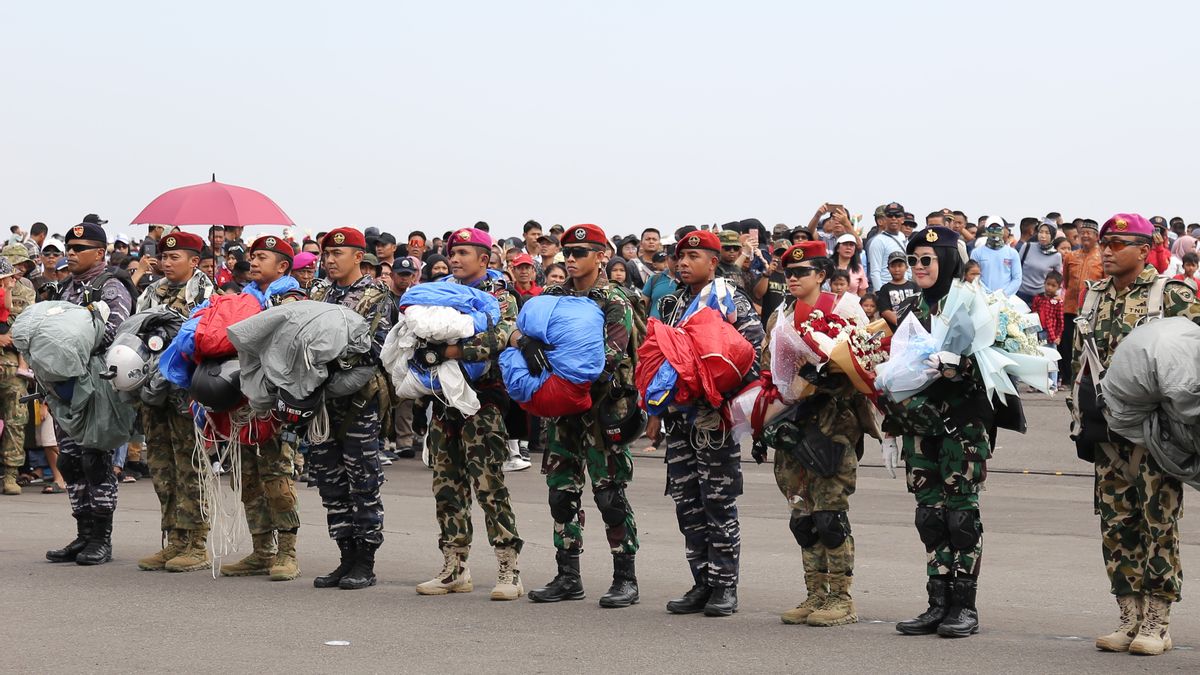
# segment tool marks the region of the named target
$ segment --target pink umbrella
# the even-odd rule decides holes
[[[294,225],[293,221],[268,197],[257,191],[238,186],[216,182],[215,173],[211,182],[177,188],[164,193],[155,199],[132,220],[131,224],[152,224],[178,226],[191,225],[218,225],[244,227],[251,225]]]

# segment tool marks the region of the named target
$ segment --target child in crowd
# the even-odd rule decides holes
[[[1061,255],[1063,260],[1066,260],[1067,256],[1073,249],[1069,240],[1064,237],[1057,237],[1052,243],[1053,248]]]
[[[966,266],[964,274],[964,280],[968,283],[975,283],[980,276],[981,272],[981,266],[976,260],[969,260]]]
[[[843,269],[836,269],[830,274],[829,288],[831,293],[835,294],[837,301],[840,301],[844,295],[849,290],[850,284],[850,276],[848,271]]]
[[[898,311],[902,303],[909,298],[920,295],[920,288],[916,283],[906,279],[908,267],[905,253],[901,251],[894,251],[888,255],[888,271],[891,277],[891,281],[882,285],[876,296],[879,313],[893,329],[897,326]]]
[[[876,297],[873,293],[865,293],[860,300],[860,304],[869,321],[874,321],[879,318],[878,307]]]
[[[1200,268],[1200,255],[1194,252],[1184,253],[1182,260],[1183,273],[1173,276],[1174,279],[1183,281],[1189,285],[1193,290],[1197,290],[1200,285],[1200,278],[1197,274],[1197,269]]]
[[[1038,316],[1049,347],[1056,348],[1060,342],[1064,325],[1063,302],[1059,295],[1062,283],[1062,276],[1059,272],[1052,270],[1047,273],[1044,283],[1044,292],[1034,297],[1031,308]],[[1058,373],[1054,371],[1051,375],[1052,389],[1056,389],[1058,385]]]

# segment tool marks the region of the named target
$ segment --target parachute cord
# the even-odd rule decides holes
[[[330,421],[327,406],[323,404],[318,407],[309,424],[307,431],[306,439],[309,445],[316,445],[324,443],[328,441],[330,436]]]
[[[213,579],[217,577],[221,559],[237,551],[239,542],[250,538],[242,498],[242,465],[241,461],[242,445],[239,438],[240,427],[231,424],[231,432],[228,438],[222,438],[213,427],[211,421],[206,420],[205,429],[196,429],[196,443],[192,457],[193,465],[199,476],[201,514],[210,529],[208,545],[213,558],[212,571]],[[225,472],[223,467],[227,464],[230,468],[228,490],[222,483],[221,477]],[[216,461],[211,461],[206,448],[211,443],[217,452]]]

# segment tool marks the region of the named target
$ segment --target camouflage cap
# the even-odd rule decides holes
[[[0,279],[9,277],[14,275],[16,272],[12,263],[6,257],[0,257]]]
[[[32,262],[27,249],[22,244],[16,243],[4,246],[0,251],[0,255],[13,265],[15,265],[27,262]]]
[[[719,236],[722,246],[741,246],[740,235],[737,231],[731,230],[721,230]]]

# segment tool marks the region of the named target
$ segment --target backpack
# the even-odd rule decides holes
[[[121,282],[130,297],[131,309],[136,302],[139,293],[132,281],[126,274],[117,274],[110,269],[106,270],[90,283],[81,284],[84,290],[82,298],[82,305],[86,306],[102,299],[102,290],[107,281],[114,278]],[[63,300],[64,285],[60,285],[52,299]]]

